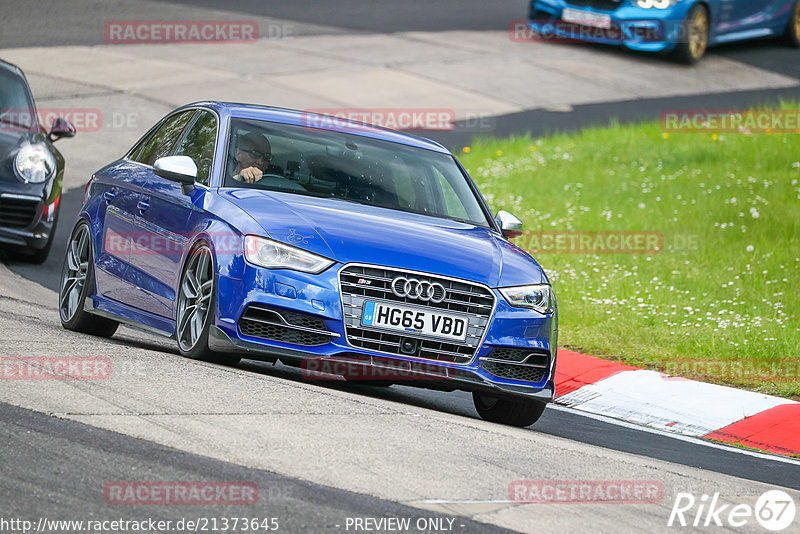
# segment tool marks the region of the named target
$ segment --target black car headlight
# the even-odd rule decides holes
[[[14,167],[19,178],[28,183],[41,183],[46,181],[51,178],[55,171],[56,167],[56,162],[54,157],[47,147],[41,144],[27,144],[20,149],[15,158],[15,162]]]
[[[244,242],[245,256],[248,262],[262,267],[276,269],[290,269],[313,274],[317,274],[325,270],[335,263],[334,261],[319,255],[267,238],[251,235],[247,235]]]
[[[554,298],[551,286],[547,284],[538,284],[534,285],[519,286],[498,289],[509,304],[514,307],[525,308],[532,309],[542,314],[547,314],[553,311]]]

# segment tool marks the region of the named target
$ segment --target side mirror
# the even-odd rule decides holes
[[[154,164],[154,171],[157,175],[172,181],[180,183],[184,194],[188,194],[194,187],[197,176],[197,167],[193,160],[187,156],[168,156],[157,159]]]
[[[503,210],[499,210],[495,218],[495,221],[500,228],[504,237],[511,239],[520,236],[523,232],[523,224],[521,220],[512,214]]]
[[[48,134],[48,138],[52,143],[61,138],[70,138],[76,136],[76,130],[73,124],[68,120],[61,117],[54,119],[49,133]]]

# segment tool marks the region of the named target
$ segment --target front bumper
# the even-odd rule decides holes
[[[363,348],[351,343],[345,325],[339,272],[348,266],[337,265],[318,275],[313,275],[284,270],[268,270],[245,264],[242,278],[220,275],[218,281],[219,293],[215,325],[209,338],[209,347],[217,352],[235,353],[251,359],[276,360],[299,366],[306,377],[312,379],[330,379],[332,375],[343,375],[352,380],[389,382],[433,389],[481,391],[503,396],[522,397],[548,402],[553,399],[557,338],[557,314],[542,315],[532,310],[512,308],[495,289],[496,302],[482,341],[468,361],[456,363]],[[276,336],[276,326],[269,324],[266,331],[271,338],[257,337],[247,327],[248,335],[242,331],[242,316],[251,317],[254,308],[277,324],[290,319],[289,329],[297,328],[298,336]],[[297,326],[293,326],[299,313],[301,315]]]
[[[55,227],[58,198],[51,202],[38,195],[7,193],[1,193],[0,198],[0,244],[38,250],[42,249],[46,246]]]
[[[693,2],[680,2],[667,9],[641,8],[626,0],[615,10],[606,10],[584,7],[562,0],[535,0],[532,4],[529,19],[530,29],[542,34],[542,40],[555,39],[581,41],[624,46],[633,50],[649,52],[670,52],[680,42],[682,23]],[[566,8],[576,9],[586,12],[611,18],[611,28],[603,29],[583,25],[563,24],[562,15]]]
[[[54,230],[57,218],[57,210],[62,190],[63,166],[57,170],[55,177],[41,183],[24,183],[14,175],[12,169],[4,166],[0,170],[0,246],[12,246],[37,250],[43,249],[47,244]]]

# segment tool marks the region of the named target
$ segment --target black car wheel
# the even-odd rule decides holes
[[[215,272],[211,250],[205,243],[201,243],[192,250],[187,260],[179,287],[176,323],[176,337],[180,353],[187,358],[208,361],[228,365],[237,365],[241,358],[234,355],[222,354],[211,351],[208,346],[209,331],[215,311],[214,307],[216,296]]]
[[[703,5],[695,4],[691,9],[682,23],[678,44],[674,52],[675,59],[682,63],[689,64],[696,64],[705,54],[708,44],[710,29],[710,20],[708,11]]]
[[[531,400],[512,400],[473,391],[473,400],[476,409],[481,418],[488,421],[512,426],[525,427],[532,425],[540,418],[544,411],[546,404],[542,402]]]
[[[103,337],[111,337],[120,325],[116,322],[102,317],[91,315],[84,310],[84,304],[88,293],[94,284],[94,268],[91,233],[88,224],[81,222],[74,229],[66,251],[59,294],[59,312],[62,325],[65,329]]]

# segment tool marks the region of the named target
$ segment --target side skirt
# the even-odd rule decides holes
[[[175,339],[175,325],[174,321],[161,317],[103,297],[91,296],[85,300],[84,310],[89,313],[113,320],[132,328],[146,332]]]

